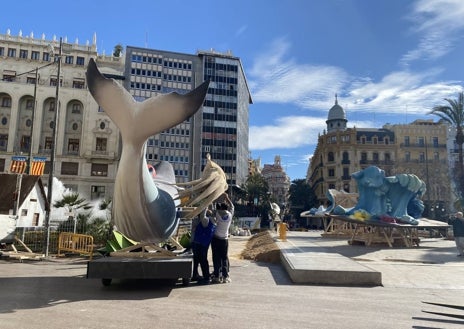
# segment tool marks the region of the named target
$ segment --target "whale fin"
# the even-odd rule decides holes
[[[192,91],[184,95],[174,92],[167,94],[162,94],[148,99],[142,102],[135,101],[132,95],[121,85],[113,79],[106,78],[101,74],[96,65],[95,61],[91,58],[87,70],[87,80],[89,90],[96,101],[111,118],[119,128],[123,139],[123,143],[130,140],[134,143],[144,143],[147,138],[179,124],[193,115],[203,103],[208,87],[209,81],[204,82],[198,87]],[[169,115],[164,115],[163,111],[169,111]]]

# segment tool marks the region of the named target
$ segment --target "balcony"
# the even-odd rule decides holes
[[[442,148],[446,148],[446,144],[434,144],[430,143],[426,144],[408,143],[400,143],[400,147],[403,148],[424,148],[433,149]]]
[[[85,152],[84,157],[90,159],[104,159],[109,160],[111,161],[116,160],[116,156],[115,152],[101,151],[90,151],[90,150]]]

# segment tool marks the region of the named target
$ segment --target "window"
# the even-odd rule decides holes
[[[78,170],[79,164],[76,162],[62,162],[61,167],[61,174],[64,175],[78,175]]]
[[[8,135],[4,134],[0,134],[0,150],[2,151],[6,151],[7,149],[8,139]]]
[[[365,163],[367,162],[367,154],[366,152],[362,152],[361,155],[361,161]]]
[[[51,101],[50,103],[49,101],[49,111],[52,112],[55,110],[55,101]]]
[[[65,63],[68,64],[73,64],[73,61],[74,57],[72,56],[66,56],[65,59]]]
[[[91,167],[91,176],[107,176],[108,169],[108,165],[106,164],[97,164],[93,163]]]
[[[4,97],[2,98],[1,107],[5,107],[10,108],[11,106],[11,98],[9,97]]]
[[[26,102],[26,109],[31,109],[33,108],[34,100],[32,99],[28,99]]]
[[[344,163],[348,163],[349,161],[349,156],[348,152],[344,151],[342,157],[343,157],[342,159]]]
[[[424,152],[420,152],[419,155],[419,162],[423,163],[424,161],[425,163],[425,154]]]
[[[105,198],[105,190],[106,190],[105,186],[93,186],[92,184],[91,189],[91,198],[92,200]]]
[[[10,82],[14,81],[15,77],[16,77],[16,73],[15,72],[13,73],[4,73],[3,76],[3,81],[7,81]]]
[[[21,152],[28,152],[30,148],[30,136],[24,135],[21,138],[20,146]]]
[[[423,147],[425,145],[424,141],[424,137],[418,137],[418,138],[417,142],[418,146]]]
[[[71,87],[78,89],[84,89],[84,81],[77,80],[73,80],[73,86]]]
[[[361,137],[361,144],[365,144],[366,142],[366,137]]]
[[[77,103],[74,103],[72,106],[72,113],[75,114],[81,114],[81,104]]]
[[[50,54],[46,52],[44,52],[42,56],[43,61],[49,62],[50,60]]]
[[[409,146],[410,145],[410,141],[409,136],[405,136],[404,138],[404,142],[405,146]]]
[[[379,138],[375,137],[373,139],[373,144],[378,144],[378,139]]]
[[[405,160],[406,162],[410,162],[411,159],[410,152],[406,152],[405,155]]]
[[[39,217],[40,217],[39,213],[34,213],[33,216],[32,222],[32,226],[38,226],[39,224]]]
[[[439,161],[440,157],[439,159],[439,153],[438,152],[434,152],[434,159],[435,161]]]
[[[334,160],[334,154],[333,152],[329,152],[328,155],[328,162],[333,162]]]
[[[35,84],[36,80],[35,77],[27,77],[26,83],[31,84]]]
[[[385,153],[384,155],[385,161],[387,164],[390,163],[391,159],[390,153]]]
[[[96,151],[105,152],[106,152],[107,144],[107,138],[96,138]]]
[[[16,57],[16,49],[12,48],[8,48],[8,57]]]
[[[4,56],[4,47],[0,47],[0,56]]]
[[[23,59],[27,59],[28,57],[28,51],[26,50],[20,49],[19,56],[19,57]]]
[[[332,169],[328,169],[328,176],[330,177],[334,177],[335,175],[335,169],[331,168]]]
[[[389,137],[385,137],[384,140],[385,145],[389,145],[390,142]]]
[[[378,163],[379,159],[379,154],[376,152],[374,152],[373,155],[373,161],[376,163]]]
[[[433,147],[437,147],[439,146],[438,141],[438,137],[432,137],[432,139]]]
[[[31,59],[34,60],[39,60],[40,58],[40,53],[37,51],[32,51],[31,54]]]
[[[76,59],[76,65],[83,66],[84,66],[85,62],[85,58],[83,57],[81,57],[77,56]]]
[[[347,167],[343,167],[343,179],[349,179],[351,178],[349,172],[349,168]]]
[[[68,154],[78,154],[79,150],[79,139],[69,139],[68,142]]]
[[[47,150],[51,150],[53,142],[52,138],[50,137],[45,137],[45,142],[44,149]]]
[[[50,86],[56,86],[57,84],[57,79],[55,76],[54,78],[50,78]],[[60,79],[60,88],[62,85],[62,79]]]

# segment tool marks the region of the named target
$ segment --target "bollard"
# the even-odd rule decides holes
[[[279,234],[280,238],[282,241],[286,241],[287,232],[287,228],[286,223],[283,223],[283,222],[279,224]]]

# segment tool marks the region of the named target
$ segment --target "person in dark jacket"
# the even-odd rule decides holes
[[[463,257],[464,257],[464,220],[463,213],[461,212],[457,212],[454,217],[455,218],[451,220],[450,224],[452,224],[453,228],[453,233],[456,245],[458,252],[458,256]]]
[[[211,241],[216,228],[216,225],[212,219],[212,212],[205,209],[199,216],[200,221],[196,226],[193,236],[192,248],[194,260],[194,264],[197,263],[199,264],[203,275],[203,277],[197,279],[199,284],[208,284],[210,281],[210,277],[208,257],[208,252]]]

